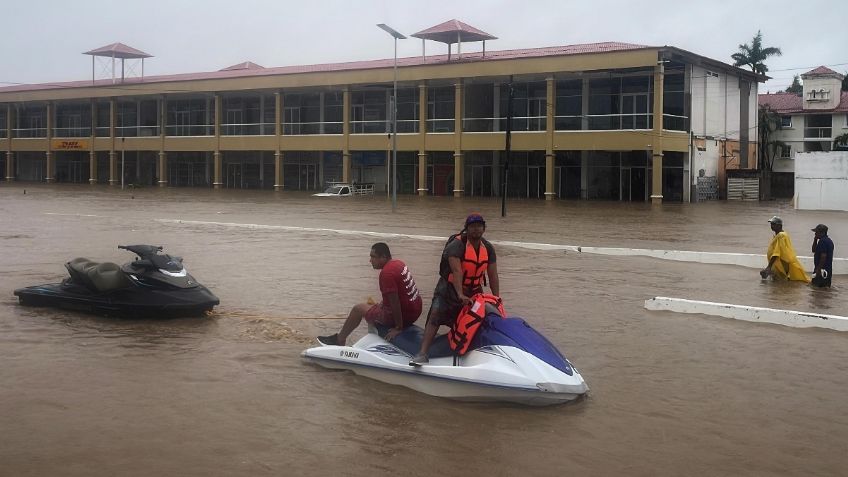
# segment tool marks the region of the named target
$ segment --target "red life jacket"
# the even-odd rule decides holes
[[[486,247],[481,239],[479,249],[475,250],[471,243],[466,240],[468,239],[463,239],[465,243],[465,253],[461,260],[463,274],[462,285],[463,291],[478,291],[482,289],[484,279],[488,266],[488,252]],[[454,279],[452,272],[447,278],[448,282],[452,283]]]
[[[456,320],[448,333],[448,338],[451,349],[458,355],[464,355],[467,351],[472,341],[483,321],[486,315],[486,304],[494,305],[502,318],[506,316],[502,301],[499,297],[490,294],[480,293],[471,297],[471,303],[462,308]]]

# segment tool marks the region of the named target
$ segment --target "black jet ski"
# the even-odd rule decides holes
[[[123,245],[117,247],[136,254],[136,259],[121,266],[108,262],[99,263],[83,258],[77,258],[65,264],[70,276],[60,283],[40,285],[18,289],[14,291],[22,305],[54,307],[113,316],[142,317],[170,317],[202,315],[220,303],[219,299],[187,273],[181,258],[162,253],[162,247],[149,245]]]

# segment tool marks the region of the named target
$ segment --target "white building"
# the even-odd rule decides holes
[[[767,105],[782,116],[782,128],[775,133],[774,139],[785,142],[787,146],[782,151],[780,157],[775,159],[774,170],[773,194],[792,197],[795,167],[794,160],[796,153],[807,152],[830,151],[835,137],[848,133],[848,92],[840,91],[844,76],[824,66],[821,66],[800,76],[803,81],[803,94],[799,96],[793,93],[759,94],[759,105]]]

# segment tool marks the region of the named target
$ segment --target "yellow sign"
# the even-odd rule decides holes
[[[52,140],[52,150],[89,150],[89,140]]]

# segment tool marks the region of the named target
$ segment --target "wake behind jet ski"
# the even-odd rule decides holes
[[[496,313],[488,312],[467,353],[461,356],[454,356],[445,334],[437,337],[430,349],[430,362],[419,366],[409,366],[410,359],[418,352],[423,335],[423,329],[415,325],[406,328],[390,342],[382,338],[390,329],[378,325],[352,346],[324,345],[302,351],[302,358],[328,368],[349,369],[360,375],[391,384],[399,385],[434,396],[469,401],[504,401],[537,406],[556,404],[574,400],[584,395],[589,390],[581,375],[553,345],[521,318],[513,317],[503,319]]]
[[[61,282],[23,288],[13,291],[22,305],[45,306],[109,315],[135,317],[172,317],[201,315],[219,304],[219,299],[190,275],[183,265],[182,258],[161,253],[163,247],[148,245],[119,245],[118,249],[126,250],[137,255],[136,259],[121,266],[108,262],[99,263],[83,258],[77,258],[65,264],[70,277]]]

